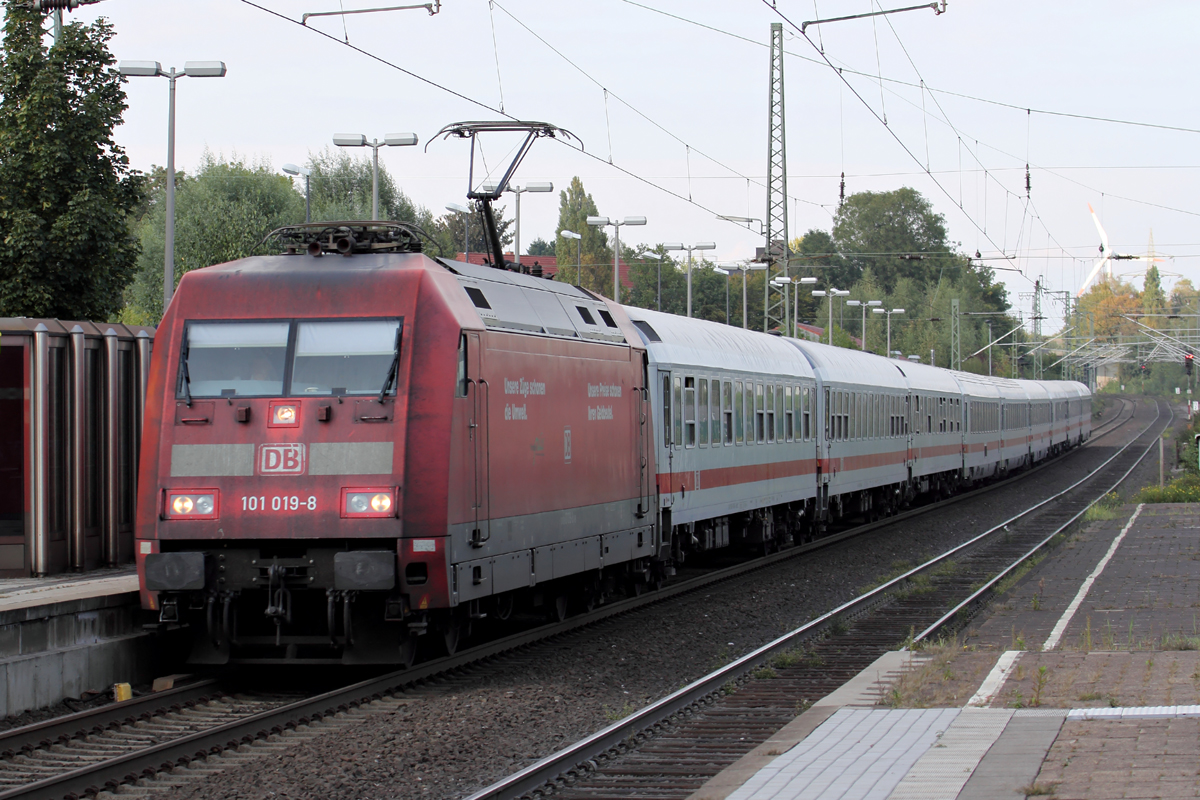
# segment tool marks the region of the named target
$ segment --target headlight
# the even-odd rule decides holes
[[[167,517],[175,519],[215,519],[217,515],[217,493],[213,490],[168,490],[165,507]]]
[[[299,427],[299,421],[300,403],[296,401],[271,401],[269,405],[268,427]]]
[[[343,490],[344,494],[343,517],[394,517],[394,489],[372,488]]]
[[[293,406],[281,406],[274,407],[274,414],[275,422],[282,424],[290,424],[295,422],[296,418],[296,408]]]

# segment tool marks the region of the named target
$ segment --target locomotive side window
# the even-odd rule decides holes
[[[589,310],[585,307],[581,306],[577,306],[577,310],[579,313],[581,318],[586,324],[595,325],[595,321]]]
[[[254,323],[190,323],[187,327],[181,362],[179,394],[197,397],[212,397],[241,395],[282,396],[290,324],[286,322],[258,322]]]
[[[363,320],[355,321],[297,322],[297,340],[292,372],[292,394],[378,394],[386,382],[391,384],[391,390],[395,390],[393,366],[399,355],[399,322],[395,320]]]
[[[733,389],[730,381],[722,381],[723,432],[724,445],[734,445],[733,404]]]
[[[696,398],[695,379],[691,377],[685,377],[683,394],[684,444],[687,448],[696,447]]]
[[[460,339],[457,356],[458,362],[457,366],[456,397],[466,397],[467,393],[467,354],[466,335],[460,335]]]
[[[699,382],[698,393],[699,409],[697,417],[698,426],[699,442],[700,446],[704,447],[708,445],[709,437],[709,427],[708,423],[710,411],[709,410],[709,385],[707,379],[701,378]]]

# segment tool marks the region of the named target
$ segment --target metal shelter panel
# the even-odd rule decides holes
[[[126,563],[132,560],[136,475],[146,381],[154,329],[115,324],[20,318],[0,318],[0,577],[55,574]]]

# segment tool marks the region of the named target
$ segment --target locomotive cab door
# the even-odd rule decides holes
[[[635,453],[638,460],[638,502],[636,513],[637,519],[643,519],[650,513],[652,500],[652,479],[650,465],[650,442],[653,435],[650,423],[650,407],[648,371],[648,356],[643,351],[640,375],[640,385],[634,394]]]
[[[472,509],[474,520],[474,528],[471,534],[471,545],[479,546],[490,538],[490,485],[488,440],[489,424],[489,385],[482,373],[482,348],[480,334],[468,332],[466,338],[467,389],[470,399],[469,433],[472,467]]]

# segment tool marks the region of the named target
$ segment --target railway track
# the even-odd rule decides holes
[[[576,800],[603,800],[623,798],[686,798],[714,775],[763,742],[798,715],[809,704],[833,691],[889,650],[959,629],[991,599],[999,583],[1071,526],[1095,500],[1118,487],[1154,447],[1155,440],[1170,420],[1169,405],[1158,401],[1158,414],[1143,432],[1085,478],[1048,499],[1035,504],[981,534],[812,621],[619,722],[471,796],[467,800],[495,800],[549,795]]]
[[[620,601],[552,626],[538,628],[463,651],[458,655],[301,699],[238,695],[211,681],[92,710],[0,734],[0,799],[80,796],[129,783],[158,772],[200,762],[212,754],[262,742],[274,734],[326,720],[414,684],[481,664],[490,658],[677,596],[754,571],[839,541],[984,493],[1004,484],[995,484],[935,505],[926,506],[808,544],[666,588],[651,595]],[[1123,405],[1093,433],[1093,442],[1126,423],[1133,415],[1133,403],[1122,401]],[[822,678],[830,689],[857,672],[851,662]]]

